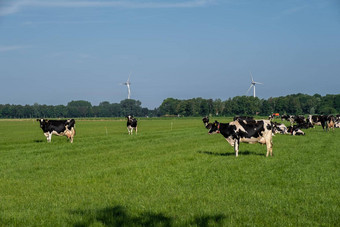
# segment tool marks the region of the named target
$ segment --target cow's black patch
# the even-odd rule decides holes
[[[238,121],[245,131],[239,130],[239,134],[241,138],[250,138],[252,137],[257,138],[261,136],[261,132],[264,131],[264,123],[263,121],[247,120],[238,120]]]

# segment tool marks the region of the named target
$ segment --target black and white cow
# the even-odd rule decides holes
[[[338,121],[336,121],[334,125],[335,128],[340,128],[340,122]]]
[[[294,125],[295,126],[289,126],[288,129],[288,133],[289,133],[294,136],[297,135],[305,135],[305,134],[298,126]]]
[[[211,123],[209,123],[209,119],[207,116],[202,119],[202,120],[206,128],[209,129],[211,128]]]
[[[288,115],[285,114],[281,115],[281,121],[287,120],[288,122],[291,117],[291,115]]]
[[[62,120],[54,120],[42,119],[38,119],[36,120],[40,122],[40,126],[44,133],[47,139],[47,142],[51,142],[51,138],[54,133],[54,135],[63,136],[67,136],[71,143],[73,143],[73,139],[75,135],[75,121],[74,119]]]
[[[306,123],[306,120],[305,116],[301,115],[297,115],[299,116],[293,116],[294,122],[296,122],[298,124],[302,124]]]
[[[340,122],[340,115],[336,115],[335,120],[336,122]]]
[[[133,116],[129,115],[128,117],[127,115],[127,128],[129,135],[132,135],[133,133],[134,128],[137,135],[137,121]]]
[[[335,119],[336,119],[333,115],[329,115],[327,119],[327,126],[329,130],[332,128],[334,132],[335,124]]]
[[[291,125],[291,126],[295,123],[300,124],[306,122],[306,120],[304,116],[287,115],[282,115],[281,118],[282,122],[283,121],[285,120],[290,121]]]
[[[321,125],[323,129],[327,131],[328,130],[328,126],[327,122],[328,120],[328,116],[326,115],[310,115],[309,118],[310,123],[312,123],[314,125]]]
[[[312,123],[309,122],[309,120],[306,121],[308,122],[300,123],[296,126],[301,129],[301,128],[304,129],[313,128],[314,127]]]
[[[336,128],[340,128],[340,115],[336,115],[335,118],[334,127]]]
[[[213,134],[218,133],[222,134],[229,144],[234,147],[236,157],[238,156],[239,146],[239,142],[250,143],[250,144],[257,143],[266,144],[267,148],[267,152],[266,156],[268,157],[269,153],[272,157],[272,128],[270,120],[237,120],[229,123],[220,123],[217,121],[211,124],[211,127],[208,134]]]
[[[253,117],[249,116],[234,116],[233,120],[235,121],[236,120],[253,120]]]
[[[286,126],[286,125],[280,123],[274,122],[272,122],[272,127],[274,135],[275,134],[288,134],[288,130]]]

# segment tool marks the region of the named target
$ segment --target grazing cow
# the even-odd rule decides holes
[[[36,120],[40,122],[40,126],[44,133],[47,139],[47,142],[51,142],[51,140],[52,134],[60,136],[67,136],[71,143],[73,143],[73,138],[75,135],[75,121],[74,119],[62,120],[52,120],[42,119],[38,119]]]
[[[288,134],[288,130],[286,126],[283,124],[278,123],[276,122],[272,122],[272,127],[274,135],[275,134]]]
[[[289,133],[294,136],[297,135],[305,135],[305,134],[302,130],[298,128],[299,127],[295,125],[293,126],[289,126],[288,129],[288,133]]]
[[[309,116],[310,122],[314,125],[321,125],[323,129],[327,131],[328,129],[328,123],[327,125],[328,116],[324,115],[311,115]]]
[[[239,120],[253,120],[253,117],[247,116],[235,116],[233,119],[233,121],[241,119]]]
[[[216,121],[212,124],[208,134],[213,134],[218,133],[222,134],[230,145],[234,147],[236,158],[238,155],[239,147],[239,143],[242,142],[253,144],[251,143],[257,143],[266,144],[267,148],[267,152],[266,156],[268,157],[269,153],[272,157],[272,128],[270,120],[237,120],[229,123],[220,123]]]
[[[128,117],[127,115],[127,128],[129,135],[132,135],[133,134],[133,130],[134,128],[137,135],[137,121],[133,116],[129,115]]]

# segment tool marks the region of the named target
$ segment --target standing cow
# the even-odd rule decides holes
[[[335,122],[335,117],[333,115],[329,115],[331,116],[328,116],[327,121],[327,126],[330,132],[331,127],[332,128],[334,132]]]
[[[310,123],[312,123],[314,125],[321,125],[323,129],[324,130],[328,131],[328,116],[326,115],[309,115],[309,119]]]
[[[73,143],[73,139],[75,135],[75,121],[74,119],[62,120],[54,120],[42,119],[38,119],[36,120],[40,122],[40,127],[43,131],[47,139],[47,142],[51,142],[51,139],[52,135],[65,136],[69,139],[71,143]]]
[[[128,117],[127,115],[127,128],[129,135],[132,135],[133,133],[134,128],[137,135],[137,121],[134,117],[133,119],[133,116],[129,115]]]
[[[239,142],[250,143],[250,144],[257,143],[266,144],[267,148],[267,152],[266,156],[268,157],[269,153],[272,157],[272,126],[270,120],[238,120],[228,123],[220,123],[216,121],[212,124],[208,134],[213,134],[218,133],[222,134],[229,144],[234,147],[236,157],[238,156],[239,146]]]

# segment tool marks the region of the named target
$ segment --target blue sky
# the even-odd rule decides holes
[[[340,94],[340,0],[287,0],[283,1],[261,0],[142,0],[116,1],[100,0],[96,1],[82,0],[37,0],[9,1],[0,1],[0,104],[35,104],[64,105],[73,100],[86,100],[97,106],[102,101],[118,103],[127,97],[127,87],[122,85],[131,73],[131,98],[141,101],[143,107],[156,108],[167,98],[187,99],[200,97],[225,100],[237,96],[245,95],[250,85],[250,71],[256,81],[264,83],[256,86],[256,93],[259,98],[277,97],[295,93],[318,94]]]

